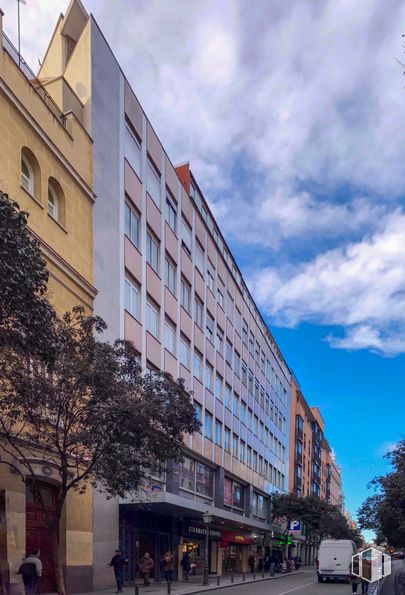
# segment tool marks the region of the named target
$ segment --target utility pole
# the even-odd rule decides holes
[[[21,3],[25,5],[26,5],[26,0],[17,0],[18,14],[18,61],[19,68],[21,65],[21,41],[20,22],[20,5]]]

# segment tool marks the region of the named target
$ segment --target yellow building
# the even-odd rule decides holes
[[[95,291],[93,284],[93,206],[95,197],[93,191],[92,141],[74,111],[62,113],[25,63],[3,32],[2,24],[3,14],[0,10],[0,189],[18,202],[21,208],[29,213],[29,226],[33,234],[38,238],[50,272],[49,298],[60,315],[79,303],[91,312]],[[43,525],[34,504],[26,494],[25,484],[6,467],[0,465],[0,568],[11,593],[23,593],[21,579],[16,573],[27,548],[42,545],[41,557],[46,569],[40,592],[55,592],[55,586],[50,565],[47,530]],[[93,554],[92,537],[92,493],[83,496],[73,493],[68,497],[59,536],[66,572],[67,592],[91,591]],[[45,490],[51,511],[54,485],[57,481],[55,470],[42,466]]]

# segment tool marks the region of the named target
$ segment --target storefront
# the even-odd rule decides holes
[[[247,571],[247,562],[252,541],[251,536],[240,532],[228,531],[221,531],[221,537],[222,565],[222,574],[233,573],[241,573]]]
[[[195,523],[184,524],[182,534],[182,542],[180,545],[180,554],[181,558],[186,552],[190,555],[191,571],[191,575],[203,575],[204,571],[205,557],[205,550],[206,530],[205,526]],[[208,562],[209,572],[216,572],[217,568],[218,550],[218,546],[221,535],[220,531],[215,529],[209,529],[209,553]]]

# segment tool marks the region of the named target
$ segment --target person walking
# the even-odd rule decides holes
[[[174,568],[174,557],[173,553],[169,550],[168,550],[163,557],[164,568],[164,572],[165,578],[168,584],[172,583],[172,575]]]
[[[185,580],[188,581],[191,568],[191,565],[190,554],[186,551],[183,555],[181,562],[181,565],[183,569],[183,575]]]
[[[123,593],[124,573],[124,567],[128,564],[128,560],[120,550],[116,548],[115,553],[108,566],[113,567],[117,586],[117,590],[116,593]]]
[[[253,574],[255,570],[255,561],[256,563],[255,556],[252,554],[254,553],[251,553],[248,558],[248,563],[252,573]]]
[[[264,559],[262,553],[259,553],[257,562],[258,570],[260,573],[263,572],[264,566]]]
[[[362,595],[367,594],[368,594],[369,583],[367,581],[363,580],[361,580],[361,584],[362,592],[361,590]]]
[[[25,595],[36,595],[38,592],[38,586],[39,580],[42,576],[42,563],[39,557],[41,552],[38,550],[34,550],[25,558],[19,568],[18,572],[22,577],[25,591]]]
[[[151,570],[154,568],[154,562],[149,553],[147,551],[141,559],[140,558],[139,566],[142,573],[143,578],[144,582],[144,586],[149,586],[150,584],[149,579]]]
[[[352,592],[353,594],[357,594],[358,590],[358,585],[362,582],[360,578],[360,577],[356,575],[359,574],[359,562],[356,558],[352,563],[349,568],[350,574],[350,581],[352,588]]]

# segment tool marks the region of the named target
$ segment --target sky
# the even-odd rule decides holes
[[[405,4],[400,0],[256,0],[252,3],[247,0],[83,0],[87,9],[92,12],[174,164],[188,161],[253,294],[286,359],[297,376],[308,402],[321,408],[328,438],[342,467],[346,505],[353,514],[370,493],[366,483],[388,468],[382,454],[405,435],[405,92],[404,62]],[[67,0],[28,0],[21,8],[22,53],[34,70],[43,55],[58,15],[67,8]],[[16,42],[16,0],[1,0],[5,31]]]

